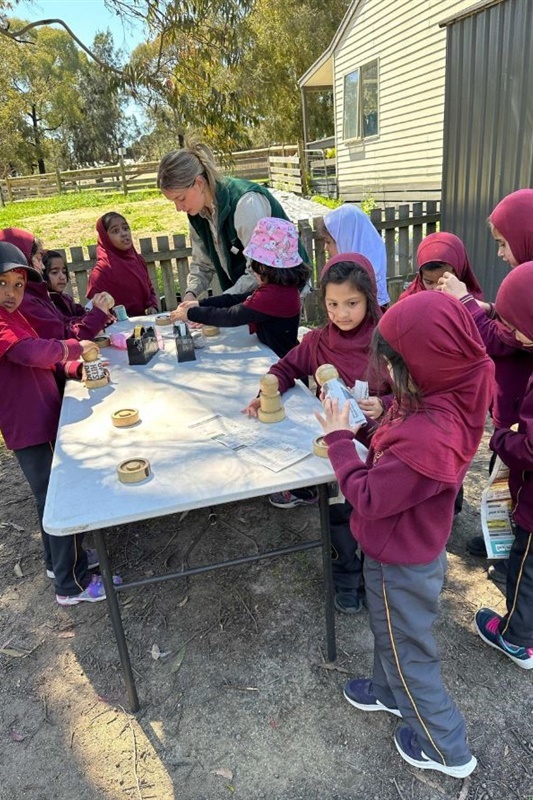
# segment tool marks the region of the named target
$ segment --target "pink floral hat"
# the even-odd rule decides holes
[[[258,221],[248,244],[243,251],[245,256],[261,264],[277,268],[288,268],[297,266],[303,262],[298,250],[298,235],[295,225],[287,220],[271,217],[267,217]]]

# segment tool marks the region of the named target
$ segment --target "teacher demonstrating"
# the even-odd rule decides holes
[[[247,269],[247,260],[243,253],[259,220],[265,217],[289,219],[281,205],[265,187],[247,180],[222,176],[208,147],[199,143],[189,143],[185,148],[168,153],[161,161],[158,169],[157,184],[164,196],[175,204],[177,210],[188,214],[192,252],[186,290],[182,301],[193,300],[208,289],[216,273],[223,292],[238,294],[252,291],[258,287],[253,273]],[[308,263],[308,256],[300,241],[299,251],[303,261]]]

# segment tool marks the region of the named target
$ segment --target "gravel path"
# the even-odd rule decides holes
[[[315,217],[322,217],[331,210],[328,207],[290,192],[269,188],[269,192],[280,202],[292,222],[300,220],[311,219]]]

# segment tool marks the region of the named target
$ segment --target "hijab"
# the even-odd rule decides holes
[[[376,277],[378,301],[379,306],[386,306],[390,301],[387,289],[387,262],[385,245],[381,236],[366,213],[357,206],[350,204],[345,204],[330,212],[324,217],[324,224],[329,234],[336,242],[338,253],[359,253],[364,255],[370,262]]]
[[[464,245],[460,238],[451,233],[446,232],[432,233],[425,237],[420,244],[417,251],[417,261],[418,273],[415,279],[401,295],[399,299],[403,300],[406,297],[422,291],[426,291],[423,283],[422,272],[424,265],[433,262],[442,262],[451,266],[459,279],[466,284],[468,292],[478,299],[482,299],[483,293],[469,262],[468,256]]]
[[[506,275],[501,284],[496,297],[495,306],[498,316],[528,338],[533,341],[533,261],[528,261],[516,267]],[[516,339],[514,343],[518,346]]]
[[[329,260],[321,272],[321,282],[331,267],[338,263],[345,262],[351,262],[361,267],[369,275],[372,286],[372,298],[367,299],[367,313],[360,325],[349,331],[342,331],[334,323],[329,320],[324,327],[318,330],[314,344],[316,351],[317,366],[326,363],[333,363],[347,385],[353,385],[355,376],[360,378],[366,374],[368,368],[370,347],[374,330],[376,326],[375,319],[379,319],[381,312],[377,303],[375,274],[370,262],[362,253],[351,253],[339,254]],[[372,306],[374,311],[374,318],[372,314]]]
[[[454,484],[460,481],[477,448],[483,432],[493,387],[494,366],[486,351],[472,317],[457,299],[444,293],[423,291],[393,305],[378,323],[379,331],[390,346],[401,355],[422,398],[419,408],[410,414],[403,413],[396,400],[371,442],[376,457],[387,449],[412,469],[431,479]]]
[[[23,229],[15,228],[7,228],[0,231],[0,241],[8,242],[14,245],[20,249],[26,258],[29,265],[31,265],[31,259],[32,251],[35,240],[34,235],[30,232]]]
[[[116,305],[124,305],[129,316],[144,315],[147,308],[158,305],[148,273],[145,261],[137,252],[133,245],[125,251],[119,249],[114,246],[105,228],[102,217],[97,220],[96,228],[98,236],[96,251],[97,262],[89,277],[89,285],[87,296],[91,299],[97,292],[106,291],[113,296]]]
[[[489,217],[489,221],[502,235],[507,241],[516,260],[520,264],[533,259],[533,189],[521,189],[508,195],[499,202]]]

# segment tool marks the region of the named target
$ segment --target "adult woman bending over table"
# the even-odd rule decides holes
[[[182,301],[197,299],[198,295],[207,290],[216,274],[223,292],[240,294],[257,289],[257,283],[253,273],[247,270],[247,261],[243,253],[259,220],[265,217],[288,218],[281,205],[264,186],[242,179],[222,176],[208,147],[199,143],[193,143],[180,150],[173,151],[164,156],[158,168],[157,184],[166,198],[174,203],[177,210],[186,212],[189,220],[192,253],[186,291]],[[300,242],[299,251],[303,261],[307,263],[308,257]]]

